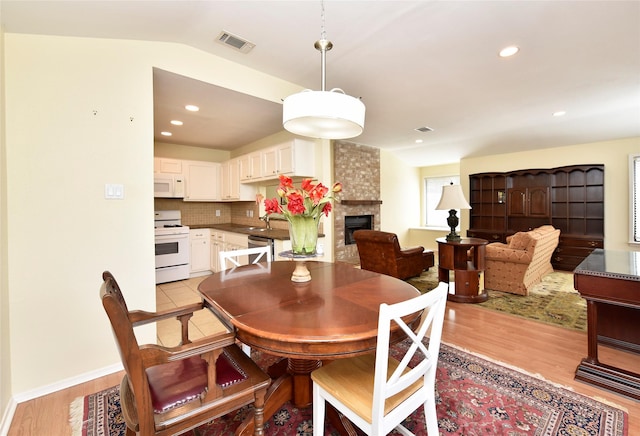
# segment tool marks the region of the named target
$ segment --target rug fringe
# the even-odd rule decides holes
[[[501,366],[537,379],[549,384],[555,387],[567,390],[579,394],[623,411],[628,414],[628,409],[609,400],[600,397],[588,395],[576,392],[574,388],[570,386],[563,385],[559,383],[551,381],[538,373],[533,373],[518,367],[484,355],[456,345],[443,342],[442,343],[450,347]]]
[[[84,397],[81,396],[76,398],[72,401],[70,405],[69,420],[72,430],[72,436],[82,436],[83,419],[84,411]]]

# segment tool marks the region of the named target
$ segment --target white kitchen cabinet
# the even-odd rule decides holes
[[[291,177],[313,177],[315,173],[315,145],[313,141],[305,140],[297,138],[262,151],[262,165],[264,180],[277,178],[280,173]]]
[[[211,258],[211,238],[209,229],[190,229],[190,252],[191,256],[190,265],[190,275],[195,276],[210,272]]]
[[[171,174],[176,174],[183,175],[183,160],[165,158],[155,157],[154,160],[154,173]]]
[[[240,178],[241,158],[235,158],[222,163],[221,168],[221,180],[220,185],[222,189],[221,198],[224,201],[255,201],[255,196],[257,192],[257,186],[246,184],[242,184]]]
[[[210,267],[211,271],[215,272],[219,272],[221,270],[219,262],[219,253],[225,249],[225,232],[212,230],[210,239],[211,243],[210,252],[211,252]]]
[[[221,199],[220,192],[220,163],[200,161],[184,161],[185,177],[186,187],[184,201],[218,201]]]
[[[262,160],[263,159],[261,151],[257,151],[239,157],[240,175],[240,182],[243,183],[259,180],[263,177]]]

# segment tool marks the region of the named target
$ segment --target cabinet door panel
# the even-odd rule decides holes
[[[513,188],[508,190],[508,214],[511,216],[526,216],[526,189],[520,188]]]
[[[534,187],[532,188],[528,188],[528,202],[529,208],[528,215],[536,217],[545,217],[549,216],[549,187]]]

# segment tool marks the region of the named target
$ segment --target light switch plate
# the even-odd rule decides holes
[[[124,197],[124,186],[121,184],[105,184],[105,199],[123,199]]]

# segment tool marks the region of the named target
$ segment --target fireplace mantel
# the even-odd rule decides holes
[[[364,205],[378,205],[382,204],[382,200],[344,200],[344,199],[340,201],[340,204],[345,205],[355,206]]]

